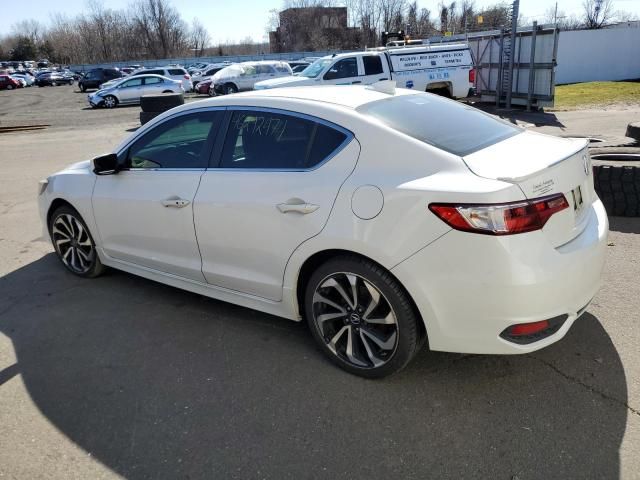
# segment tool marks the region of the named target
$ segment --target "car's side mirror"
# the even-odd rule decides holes
[[[96,175],[110,175],[118,173],[119,169],[119,165],[118,156],[114,153],[110,153],[94,158],[93,161],[94,168],[93,171]]]

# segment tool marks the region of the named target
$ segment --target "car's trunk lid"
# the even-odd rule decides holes
[[[587,148],[588,142],[584,139],[571,139],[554,137],[526,131],[491,146],[463,157],[470,170],[482,177],[500,180],[518,185],[527,199],[533,199],[558,193],[562,193],[568,201],[570,208],[553,215],[543,229],[550,242],[555,246],[563,245],[580,234],[586,225],[588,206],[595,200],[589,155]]]

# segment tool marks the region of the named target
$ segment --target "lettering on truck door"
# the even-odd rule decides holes
[[[393,76],[397,81],[399,87],[412,88],[424,91],[429,83],[443,81],[449,81],[453,83],[456,72],[461,69],[467,70],[473,66],[469,48],[457,50],[446,51],[391,54],[387,57],[391,60]]]

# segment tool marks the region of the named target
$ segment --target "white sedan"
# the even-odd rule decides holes
[[[79,277],[96,277],[108,266],[214,298],[299,321],[305,318],[322,351],[344,370],[367,377],[382,377],[403,368],[426,341],[432,350],[492,354],[516,354],[534,351],[561,339],[586,308],[598,290],[605,254],[608,220],[594,189],[586,140],[555,138],[530,132],[448,99],[385,85],[308,87],[267,90],[200,101],[169,110],[138,130],[110,154],[70,166],[40,183],[39,204],[42,220],[64,267]]]

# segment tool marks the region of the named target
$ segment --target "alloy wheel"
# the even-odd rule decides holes
[[[107,96],[104,100],[105,107],[110,108],[111,108],[115,107],[116,103],[116,102],[115,98],[111,96]]]
[[[355,367],[366,369],[381,367],[391,359],[397,348],[398,340],[398,322],[390,303],[377,287],[361,276],[351,273],[339,272],[324,278],[318,285],[314,293],[312,310],[314,323],[329,350],[340,359]]]
[[[94,262],[95,256],[95,250],[88,232],[79,220],[73,216],[65,213],[58,216],[53,222],[51,236],[55,247],[62,261],[69,269],[76,273],[83,274],[89,271]]]

